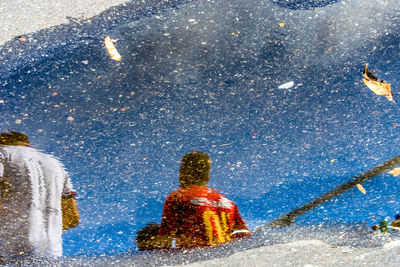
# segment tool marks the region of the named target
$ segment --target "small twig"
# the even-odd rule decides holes
[[[67,19],[72,22],[74,22],[82,26],[83,25],[78,19],[68,16],[66,16],[66,20]]]

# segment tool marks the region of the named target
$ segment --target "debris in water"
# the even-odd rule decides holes
[[[281,27],[284,27],[285,25],[285,23],[279,23],[280,28]]]
[[[356,185],[359,190],[364,194],[366,194],[366,190],[364,188],[361,184],[358,184]]]
[[[394,176],[394,177],[398,177],[396,176],[400,175],[400,167],[397,167],[392,170],[388,172],[390,174]]]
[[[292,81],[285,83],[278,86],[278,89],[288,89],[294,86],[294,82]]]
[[[69,121],[73,121],[74,119],[72,116],[68,116],[67,119]]]
[[[121,60],[121,56],[118,52],[114,45],[114,44],[109,36],[105,36],[104,41],[105,47],[111,59],[116,60],[114,61],[119,61]]]
[[[26,40],[26,38],[22,36],[18,36],[18,38],[17,39],[22,42],[25,42]]]
[[[67,19],[70,21],[82,26],[82,24],[79,20],[84,18],[82,16],[80,19],[74,18],[70,16],[66,16],[66,20]]]
[[[218,146],[221,147],[228,146],[234,143],[232,141],[231,143],[227,143],[218,145],[214,145],[210,146],[213,147],[213,148]]]
[[[375,93],[375,94],[384,96],[390,101],[395,102],[393,98],[393,94],[391,92],[391,85],[383,80],[378,81],[378,78],[371,73],[368,68],[368,64],[365,64],[364,72],[362,73],[363,78],[364,76],[363,81],[367,87]]]
[[[57,90],[56,92],[55,90],[54,93],[53,91],[51,95],[53,96],[57,96],[58,94]]]

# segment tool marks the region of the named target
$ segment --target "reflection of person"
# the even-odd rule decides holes
[[[79,214],[76,208],[76,203],[73,198],[74,194],[70,179],[62,164],[56,158],[29,147],[29,141],[26,135],[21,133],[12,132],[0,134],[0,255],[4,258],[22,255],[62,256],[62,231],[63,225],[62,214],[64,218],[64,229],[76,226],[79,222]]]
[[[238,212],[238,208],[233,202],[214,190],[205,186],[209,180],[210,168],[210,161],[207,153],[197,152],[187,154],[183,157],[179,173],[180,188],[169,195],[166,200],[164,206],[161,225],[158,233],[157,244],[160,248],[171,248],[173,239],[175,239],[176,247],[183,248],[213,246],[230,241],[236,238],[242,237],[250,234],[246,225]]]

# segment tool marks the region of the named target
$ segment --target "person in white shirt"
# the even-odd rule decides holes
[[[63,216],[65,210],[73,210],[77,212],[75,200],[67,202],[76,207],[62,207],[62,200],[74,198],[75,192],[72,187],[71,180],[62,163],[54,157],[30,147],[28,138],[25,134],[14,132],[0,134],[0,256],[4,259],[21,256],[34,255],[56,257],[62,256],[62,230],[76,226],[79,222],[79,214],[73,223],[63,227]]]

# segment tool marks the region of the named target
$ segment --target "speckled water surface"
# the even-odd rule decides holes
[[[178,186],[179,161],[185,153],[195,150],[208,152],[212,159],[210,186],[217,188],[237,203],[242,215],[252,230],[304,204],[398,154],[398,105],[374,94],[361,81],[364,64],[368,62],[372,73],[390,83],[397,103],[399,62],[399,9],[396,1],[288,1],[263,0],[203,1],[178,1],[131,1],[92,17],[69,19],[70,23],[22,35],[26,40],[9,39],[0,48],[0,95],[1,131],[11,129],[26,132],[35,146],[62,159],[71,175],[77,190],[82,222],[80,226],[64,233],[64,251],[67,259],[100,259],[104,256],[109,262],[140,261],[160,259],[157,264],[182,263],[182,252],[136,253],[135,232],[150,221],[160,221],[163,202],[167,194]],[[385,172],[364,182],[365,194],[354,188],[297,218],[295,227],[325,223],[365,225],[364,231],[386,217],[390,219],[399,212],[398,179]],[[258,241],[244,241],[227,249],[207,250],[206,255],[227,256],[238,250],[253,248]],[[102,42],[105,35],[110,35],[123,59],[118,62],[110,60]],[[282,228],[280,241],[265,245],[303,240],[299,235],[291,239],[293,228]],[[328,244],[336,234],[333,230],[315,239]],[[384,250],[383,243],[365,250],[374,251],[377,246],[387,260],[391,250]],[[189,261],[204,259],[186,251]],[[326,247],[316,241],[315,246],[320,246],[322,254]]]

